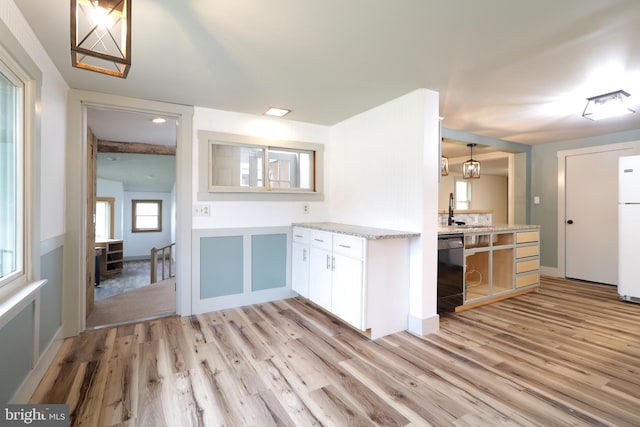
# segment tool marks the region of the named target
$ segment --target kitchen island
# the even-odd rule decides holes
[[[539,248],[540,226],[532,225],[499,225],[479,225],[441,226],[438,230],[439,235],[463,234],[464,240],[464,270],[462,288],[463,296],[463,304],[455,308],[455,312],[468,309],[537,290],[539,286]]]

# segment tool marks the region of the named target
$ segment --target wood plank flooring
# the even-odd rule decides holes
[[[402,425],[467,426],[489,425],[558,426],[579,425],[640,426],[640,305],[619,302],[615,287],[544,278],[540,291],[463,312],[442,316],[440,333],[421,338],[402,332],[371,342],[304,300],[298,298],[189,317],[173,317],[89,332],[65,341],[56,359],[33,396],[32,403],[69,403],[73,426],[319,426]]]

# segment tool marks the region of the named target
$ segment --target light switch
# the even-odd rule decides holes
[[[533,201],[535,205],[541,204],[540,203],[540,196],[534,196],[534,200]]]

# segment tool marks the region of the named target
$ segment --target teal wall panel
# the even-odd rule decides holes
[[[251,257],[252,291],[283,287],[286,286],[287,252],[287,234],[260,234],[251,236]]]
[[[34,339],[33,336],[34,327],[33,318],[35,306],[32,302],[20,312],[0,330],[0,402],[8,403],[11,398],[25,379],[32,367],[32,356],[34,351],[33,344]]]
[[[240,294],[243,292],[243,236],[224,236],[222,237],[208,237],[200,239],[200,299],[218,297],[227,295]]]
[[[62,286],[63,254],[63,247],[59,247],[41,256],[41,277],[48,280],[41,290],[40,307],[40,330],[39,345],[40,355],[44,351],[49,344],[62,323]]]

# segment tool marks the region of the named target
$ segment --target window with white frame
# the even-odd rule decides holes
[[[25,246],[24,202],[25,198],[24,177],[23,101],[24,85],[14,73],[0,62],[0,286],[25,276],[24,260]]]
[[[455,184],[455,192],[456,210],[467,210],[471,209],[471,194],[472,196],[471,188],[471,182],[468,180],[456,179]]]

